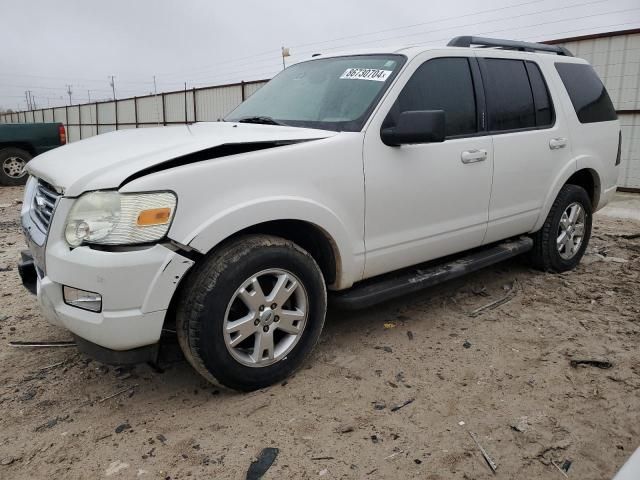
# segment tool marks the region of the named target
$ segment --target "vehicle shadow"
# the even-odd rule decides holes
[[[392,322],[403,324],[407,321],[413,321],[417,318],[425,328],[433,328],[438,320],[435,310],[446,302],[455,303],[452,299],[457,293],[470,291],[479,286],[493,287],[494,290],[517,279],[538,273],[529,268],[521,258],[515,258],[447,282],[364,309],[351,311],[329,306],[323,332],[315,350],[302,369],[313,369],[314,362],[323,357],[339,355],[336,345],[336,339],[340,339],[340,345],[360,345],[363,341],[363,334],[373,343],[377,342],[375,330],[380,330],[385,323]],[[181,385],[190,382],[194,385],[207,385],[205,381],[195,372],[182,353],[174,331],[165,331],[162,338],[159,361],[152,369],[163,376],[163,383]],[[226,396],[235,394],[220,389],[220,393]],[[451,325],[452,331],[456,329],[456,325]],[[487,298],[485,304],[491,300]]]

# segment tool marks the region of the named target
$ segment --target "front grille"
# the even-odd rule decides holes
[[[38,181],[32,203],[32,208],[31,210],[35,218],[34,219],[39,225],[45,233],[48,232],[56,204],[60,196],[52,186],[41,180]]]

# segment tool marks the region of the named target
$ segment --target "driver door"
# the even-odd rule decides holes
[[[366,198],[365,231],[366,259],[364,277],[369,277],[476,247],[482,244],[486,232],[492,178],[493,152],[491,136],[486,135],[483,123],[484,98],[476,59],[461,55],[427,59],[418,57],[408,66],[403,78],[390,91],[366,130],[364,144],[364,161]],[[414,110],[445,110],[445,142],[392,146],[384,145],[380,135],[381,128],[392,126],[400,112]]]

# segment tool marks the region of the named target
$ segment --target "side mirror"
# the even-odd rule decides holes
[[[425,110],[423,111],[407,111],[400,113],[396,126],[381,129],[381,138],[384,144],[391,146],[399,146],[405,144],[413,144],[443,142],[445,139],[445,114],[443,110]]]

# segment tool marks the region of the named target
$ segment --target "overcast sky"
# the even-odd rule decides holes
[[[0,107],[25,109],[24,90],[31,90],[39,107],[68,104],[67,84],[71,84],[73,104],[111,97],[109,75],[115,75],[116,96],[120,98],[151,93],[155,74],[159,92],[193,87],[270,77],[282,68],[281,46],[290,46],[292,55],[287,63],[309,58],[312,53],[389,45],[424,44],[444,45],[452,36],[473,34],[525,40],[543,40],[640,27],[640,3],[636,0],[504,0],[487,1],[367,0],[269,0],[210,1],[202,0],[104,0],[0,0],[2,23],[0,34]]]

